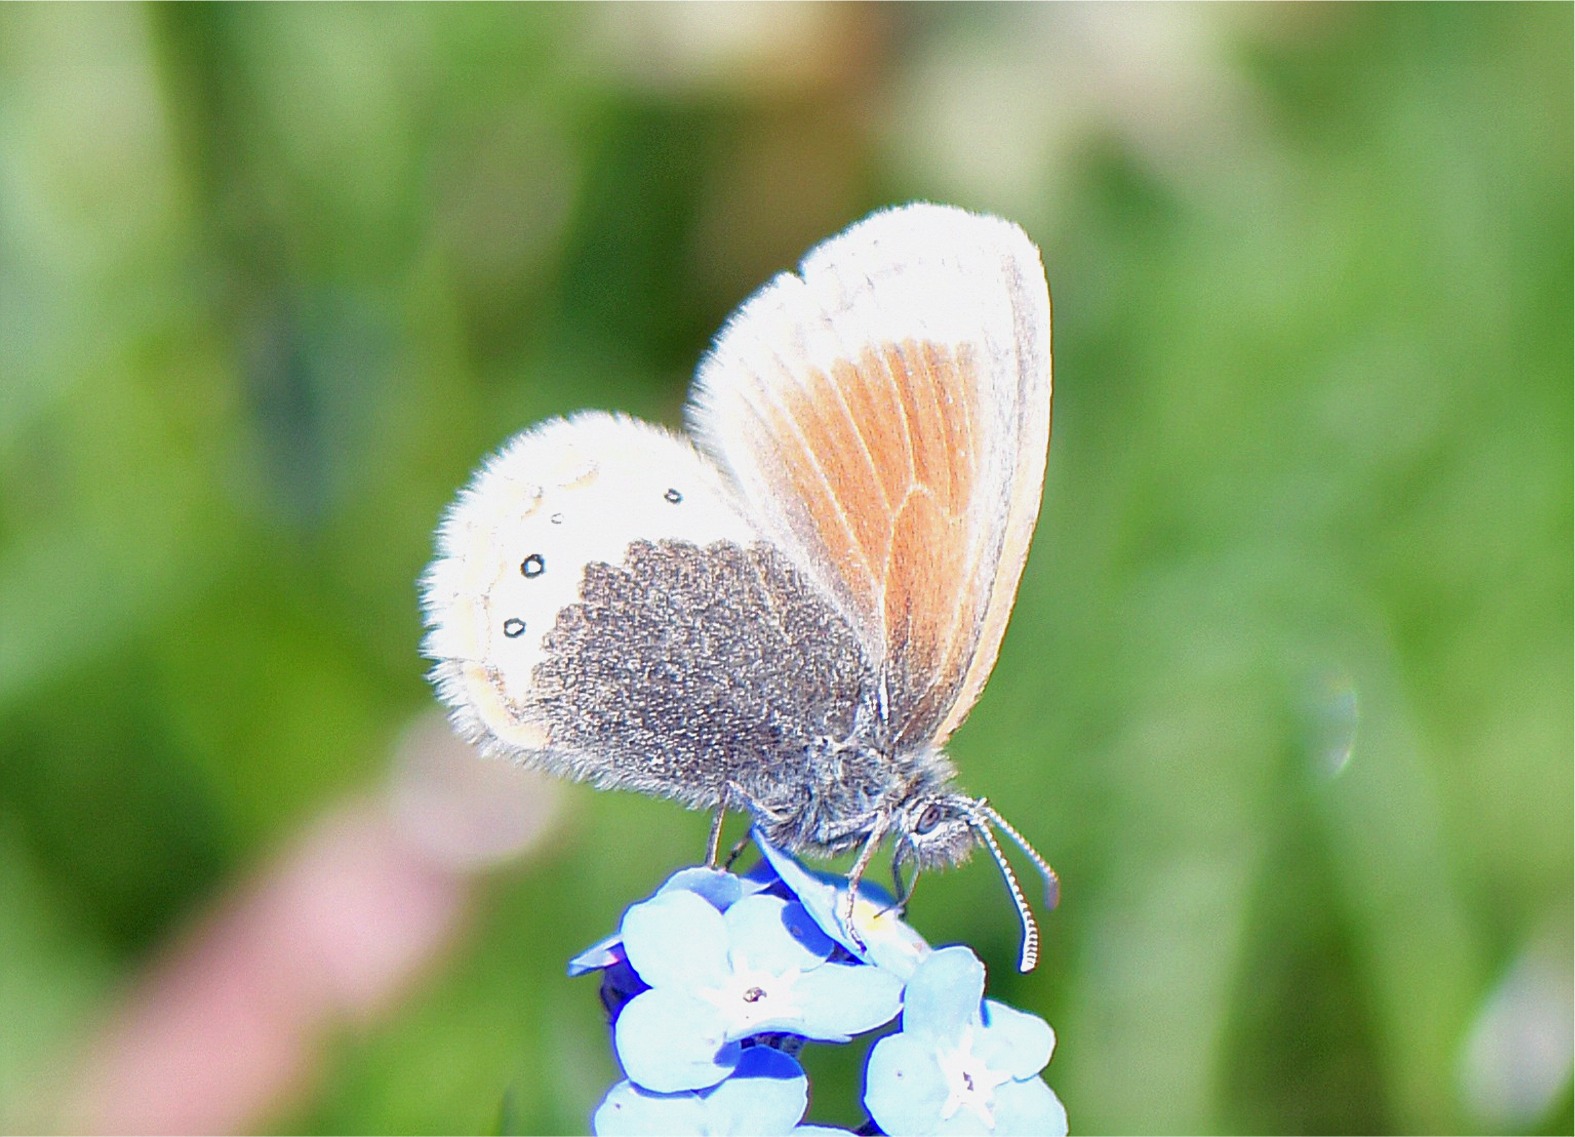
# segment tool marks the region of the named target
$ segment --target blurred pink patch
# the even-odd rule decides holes
[[[391,786],[381,798],[356,800],[331,810],[175,944],[134,987],[93,1039],[79,1068],[68,1074],[63,1119],[69,1128],[96,1133],[233,1132],[256,1125],[309,1090],[317,1047],[338,1021],[366,1021],[392,1006],[422,970],[432,965],[463,928],[470,892],[468,873],[526,852],[543,838],[557,807],[556,785],[502,762],[481,759],[434,715],[417,723],[397,745]]]

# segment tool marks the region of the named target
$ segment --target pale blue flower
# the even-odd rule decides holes
[[[685,1135],[755,1135],[769,1137],[793,1133],[806,1108],[809,1083],[796,1059],[763,1045],[744,1050],[730,1078],[705,1090],[654,1093],[626,1080],[613,1087],[593,1115],[593,1131],[600,1137],[633,1137],[650,1134]]]
[[[645,1089],[660,1092],[700,1089],[724,1080],[739,1061],[738,1042],[754,1035],[781,1033],[838,1042],[891,1021],[901,1006],[901,981],[880,969],[828,962],[834,946],[798,903],[763,893],[744,896],[722,913],[695,892],[676,890],[662,893],[626,912],[621,932],[628,963],[649,988],[624,1006],[615,1026],[615,1048],[629,1078]]]
[[[966,946],[952,946],[934,951],[917,967],[907,985],[901,1031],[878,1041],[872,1051],[867,1069],[865,1103],[877,1125],[886,1133],[922,1136],[937,1134],[1063,1135],[1068,1131],[1065,1110],[1054,1093],[1038,1075],[1050,1059],[1055,1040],[1053,1031],[1042,1019],[983,998],[985,967]]]
[[[837,1043],[890,1022],[901,1009],[902,1029],[871,1048],[864,1100],[873,1120],[858,1131],[900,1134],[1065,1134],[1066,1112],[1038,1075],[1050,1057],[1055,1037],[1043,1020],[983,998],[984,968],[964,946],[932,951],[877,888],[861,886],[853,913],[857,939],[842,922],[847,881],[811,871],[755,835],[765,858],[743,877],[707,867],[676,872],[651,898],[628,909],[620,930],[571,960],[570,975],[601,971],[601,994],[626,1078],[610,1091],[594,1117],[598,1134],[772,1133],[806,1137],[853,1137],[846,1130],[802,1124],[808,1082],[794,1057],[809,1039]]]

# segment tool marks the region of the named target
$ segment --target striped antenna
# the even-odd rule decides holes
[[[1053,910],[1059,902],[1059,882],[1057,874],[1039,853],[1019,832],[988,804],[987,799],[982,798],[973,803],[977,812],[999,827],[1032,862],[1041,874],[1046,885],[1046,902],[1049,909]]]
[[[1019,914],[1023,929],[1023,939],[1019,968],[1023,972],[1032,971],[1037,962],[1039,947],[1039,932],[1024,894],[998,842],[986,822],[992,819],[999,821],[998,817],[982,801],[974,804],[981,808],[978,812],[970,811],[970,823],[992,853],[1006,881]]]

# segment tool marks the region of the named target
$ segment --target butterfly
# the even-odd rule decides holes
[[[1040,870],[1053,908],[1059,884],[1048,864],[988,802],[960,792],[943,746],[973,707],[996,661],[1038,515],[1051,423],[1051,305],[1038,249],[1014,223],[947,206],[918,203],[875,213],[809,251],[797,273],[775,276],[731,316],[699,367],[686,412],[688,437],[620,415],[587,411],[521,432],[485,462],[446,514],[422,589],[432,679],[458,730],[488,751],[598,787],[636,790],[714,812],[709,863],[714,863],[725,812],[746,810],[768,842],[793,852],[859,852],[849,874],[848,906],[878,847],[894,839],[892,870],[904,902],[922,869],[960,862],[983,843],[1001,868],[1023,924],[1022,971],[1038,959],[1038,926],[992,829],[1005,833]]]

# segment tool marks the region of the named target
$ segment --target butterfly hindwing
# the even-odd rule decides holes
[[[476,741],[561,772],[584,777],[554,738],[552,723],[539,704],[534,672],[546,658],[559,614],[579,603],[588,572],[625,565],[633,542],[679,541],[699,546],[721,541],[749,544],[753,529],[735,511],[716,469],[685,440],[653,426],[608,414],[589,413],[546,422],[513,438],[481,468],[449,512],[439,532],[438,555],[423,581],[423,602],[429,629],[423,652],[437,662],[433,676],[461,731]]]

